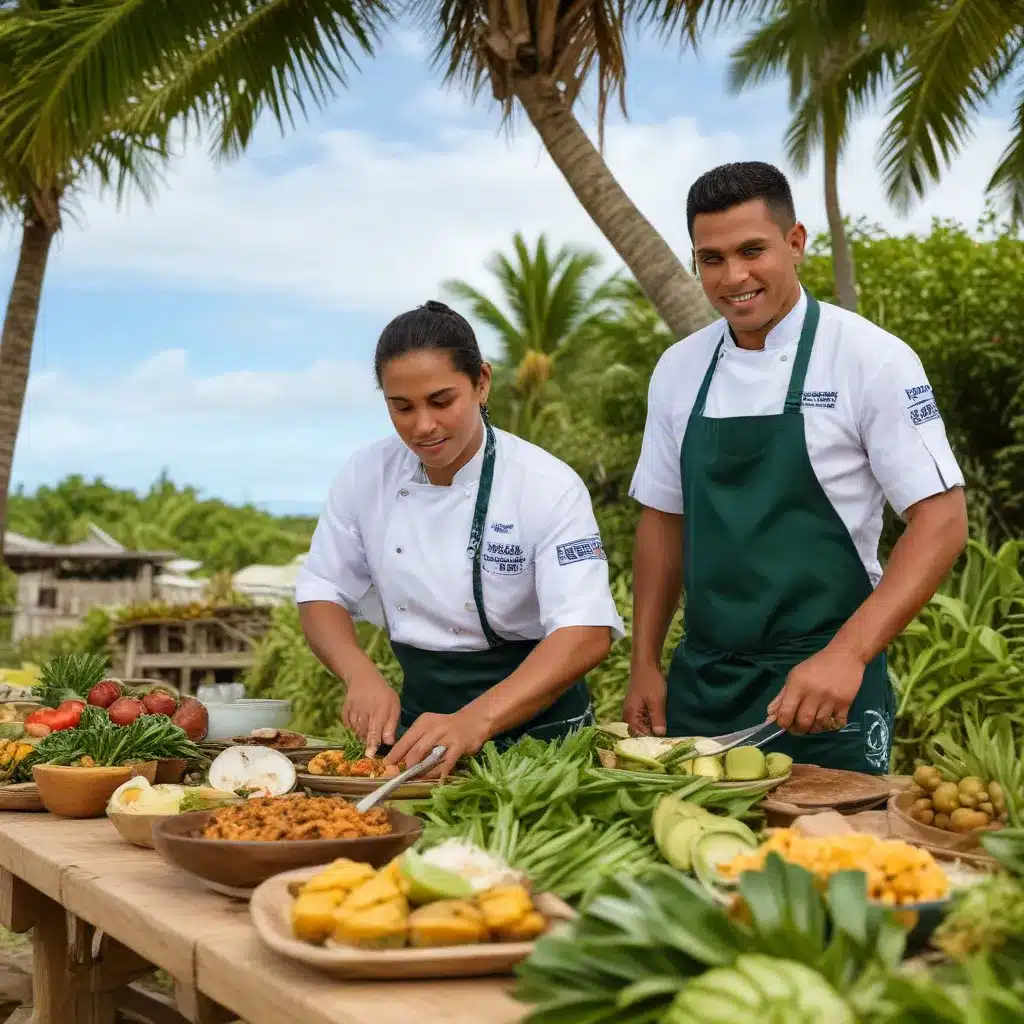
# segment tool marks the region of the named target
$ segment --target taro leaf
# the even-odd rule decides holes
[[[788,864],[776,852],[767,856],[763,870],[743,872],[739,881],[740,892],[748,907],[756,940],[753,945],[760,952],[798,961],[810,965],[815,965],[825,949],[826,909],[815,887],[811,873],[796,865]]]

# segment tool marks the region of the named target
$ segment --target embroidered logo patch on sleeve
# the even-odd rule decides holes
[[[563,566],[585,560],[606,560],[606,554],[600,536],[594,536],[562,544],[557,546],[557,553],[559,564]]]
[[[908,400],[908,412],[912,424],[916,427],[941,418],[933,393],[932,387],[928,384],[923,384],[915,387],[904,389]]]

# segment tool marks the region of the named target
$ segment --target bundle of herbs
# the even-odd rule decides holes
[[[422,844],[429,847],[449,838],[462,838],[502,858],[507,863],[527,873],[536,889],[551,892],[573,902],[582,901],[609,875],[634,875],[661,860],[650,830],[655,804],[665,792],[675,793],[710,810],[733,816],[747,815],[763,795],[763,787],[725,791],[717,790],[707,778],[610,771],[595,765],[598,731],[586,728],[549,744],[527,737],[503,752],[490,742],[468,763],[467,776],[434,789],[429,799],[414,802],[413,809],[425,819]]]
[[[50,764],[64,766],[114,767],[157,760],[172,759],[202,760],[202,754],[182,729],[165,716],[144,714],[127,726],[115,726],[104,709],[88,706],[83,710],[78,727],[52,733],[41,741],[30,758],[31,764]]]

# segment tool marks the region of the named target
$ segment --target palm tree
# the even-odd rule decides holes
[[[704,0],[653,0],[631,5],[622,0],[511,0],[500,5],[481,0],[411,0],[411,10],[435,37],[433,63],[443,66],[444,81],[464,83],[477,95],[487,86],[509,120],[517,108],[526,114],[550,156],[581,203],[635,277],[676,337],[684,337],[709,322],[712,311],[697,281],[622,188],[574,114],[574,105],[582,89],[590,83],[596,90],[599,145],[603,143],[603,128],[609,100],[615,95],[625,113],[624,89],[626,78],[625,39],[629,28],[649,21],[670,27],[703,5]]]
[[[838,172],[854,115],[874,100],[896,72],[901,48],[883,36],[874,37],[859,24],[837,26],[817,0],[777,0],[766,19],[735,49],[730,59],[729,84],[734,93],[774,77],[787,76],[790,87],[790,104],[793,114],[785,136],[787,156],[800,173],[806,173],[814,149],[820,145],[823,153],[825,204],[830,234],[835,292],[840,304],[854,311],[857,307],[856,275],[852,248],[847,235],[839,199]]]
[[[496,282],[503,301],[501,305],[465,281],[451,280],[444,285],[451,298],[467,303],[470,314],[496,334],[501,342],[501,358],[496,369],[498,386],[494,390],[496,418],[514,432],[532,439],[543,424],[545,399],[556,399],[558,388],[552,387],[555,371],[577,356],[598,324],[608,316],[613,301],[620,295],[621,279],[617,273],[600,281],[595,279],[602,260],[597,253],[563,246],[550,256],[546,238],[541,234],[532,253],[521,233],[514,234],[512,258],[498,251],[489,260],[486,267]],[[555,413],[549,409],[547,419]]]
[[[1017,98],[1011,121],[1011,137],[987,185],[987,192],[1007,209],[1015,223],[1024,223],[1024,0],[903,0],[894,7],[881,0],[869,0],[870,17],[894,36],[900,29],[901,8],[908,8],[917,20],[914,31],[907,35],[905,61],[889,111],[889,118],[880,146],[880,159],[889,197],[900,209],[907,209],[915,197],[921,197],[971,139],[979,110],[995,91],[1012,83]]]
[[[118,196],[132,183],[149,195],[159,162],[165,159],[170,131],[193,124],[213,130],[216,151],[230,156],[244,149],[261,114],[268,111],[283,128],[310,100],[322,104],[344,78],[354,45],[369,53],[384,15],[383,0],[221,0],[216,4],[168,4],[159,0],[19,0],[0,4],[0,215],[15,218],[21,227],[21,245],[0,341],[0,546],[2,542],[11,469],[21,418],[39,306],[50,247],[61,226],[62,209],[77,189],[98,182],[116,187]]]

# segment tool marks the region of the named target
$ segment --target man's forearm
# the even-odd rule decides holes
[[[377,673],[376,667],[361,647],[351,615],[343,607],[328,601],[311,601],[298,604],[301,628],[312,651],[324,666],[347,684],[371,671]]]
[[[633,590],[632,661],[634,666],[659,666],[666,636],[680,598],[682,581],[682,517],[645,507],[641,515],[636,534],[633,561]]]
[[[612,645],[610,631],[607,627],[575,626],[557,629],[542,640],[517,669],[506,679],[492,687],[465,707],[465,711],[479,716],[492,737],[524,723],[549,706],[570,686],[604,659]]]
[[[847,650],[866,664],[884,650],[906,627],[931,598],[964,549],[968,535],[968,523],[963,489],[958,488],[918,503],[907,512],[908,524],[894,548],[881,580],[875,590],[838,632],[831,643],[837,648]]]

